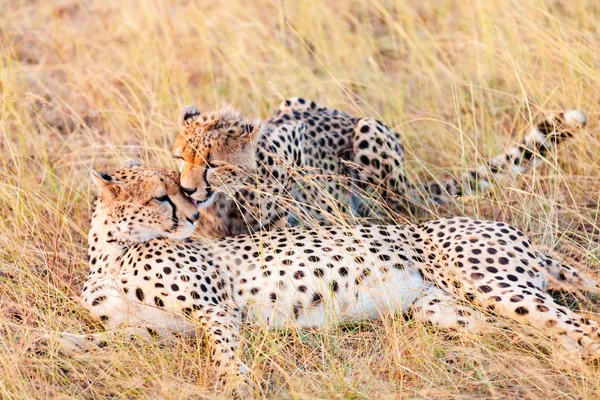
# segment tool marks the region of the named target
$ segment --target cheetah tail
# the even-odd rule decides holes
[[[586,117],[580,110],[570,110],[552,115],[532,128],[523,140],[517,145],[512,147],[504,153],[496,156],[474,170],[468,171],[462,175],[462,179],[458,179],[452,176],[440,178],[417,186],[409,187],[407,191],[412,200],[421,198],[426,193],[435,204],[443,204],[451,201],[451,197],[477,194],[481,195],[491,189],[495,180],[507,175],[512,176],[523,173],[541,163],[553,148],[565,140],[573,136],[575,132],[586,125]]]
[[[523,173],[541,163],[550,151],[565,140],[573,136],[577,129],[584,127],[586,123],[586,116],[580,110],[569,110],[557,114],[553,114],[533,127],[519,145],[511,147],[507,152],[496,156],[475,170],[464,173],[462,179],[462,187],[454,190],[455,193],[464,195],[484,192],[492,186],[492,180],[506,174],[513,175]]]

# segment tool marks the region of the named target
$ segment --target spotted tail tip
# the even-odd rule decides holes
[[[564,120],[566,125],[576,127],[582,127],[586,125],[587,121],[586,116],[579,110],[573,109],[564,112]]]

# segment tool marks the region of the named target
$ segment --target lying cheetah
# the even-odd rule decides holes
[[[460,181],[450,178],[418,186],[410,182],[404,171],[404,152],[399,137],[381,122],[370,118],[355,118],[338,110],[322,107],[311,101],[295,98],[284,102],[275,116],[265,122],[248,120],[230,108],[203,113],[193,106],[184,107],[179,116],[181,131],[173,146],[173,155],[178,161],[183,189],[198,206],[201,213],[200,228],[204,233],[218,237],[258,231],[287,221],[291,214],[297,214],[302,221],[315,220],[321,223],[346,222],[345,216],[353,209],[358,217],[370,217],[380,221],[394,221],[394,213],[403,212],[411,205],[432,202],[439,204],[449,201],[452,196],[482,192],[490,188],[492,179],[507,172],[522,172],[541,161],[551,148],[572,135],[575,129],[584,125],[586,120],[581,112],[573,110],[551,116],[534,127],[521,143],[475,170],[465,173]]]
[[[240,324],[247,321],[275,328],[285,326],[318,328],[342,322],[375,319],[384,314],[410,312],[415,319],[443,328],[478,330],[488,316],[471,305],[487,307],[491,312],[532,325],[558,338],[564,345],[595,357],[600,355],[599,324],[555,303],[545,290],[554,279],[579,289],[599,293],[598,284],[578,272],[537,252],[523,233],[506,224],[465,218],[439,219],[419,225],[398,226],[290,228],[228,238],[197,241],[187,239],[194,231],[198,216],[196,208],[183,194],[173,173],[130,162],[112,176],[93,171],[92,179],[99,192],[89,231],[89,254],[90,274],[83,288],[82,301],[93,317],[101,321],[109,331],[124,326],[131,335],[159,336],[166,341],[174,340],[174,334],[191,333],[198,327],[207,335],[222,383],[227,377],[240,382],[242,391],[248,370],[238,358]],[[63,349],[74,352],[86,350],[89,346],[106,344],[111,331],[89,335],[60,334]]]

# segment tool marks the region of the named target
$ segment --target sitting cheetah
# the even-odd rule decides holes
[[[413,318],[444,328],[478,330],[488,316],[471,305],[486,307],[493,313],[529,324],[559,338],[564,345],[595,357],[600,355],[600,338],[597,323],[555,303],[545,290],[554,279],[582,290],[599,293],[597,282],[537,252],[523,233],[506,224],[465,218],[439,219],[419,225],[398,226],[290,228],[220,239],[190,240],[199,216],[196,208],[183,194],[174,173],[129,162],[112,176],[93,171],[92,179],[99,192],[89,231],[89,276],[83,288],[82,301],[91,314],[109,329],[124,327],[133,335],[158,336],[167,341],[174,340],[174,334],[192,333],[198,326],[207,336],[222,383],[228,377],[239,383],[238,391],[246,389],[247,369],[238,358],[240,324],[245,321],[269,326],[322,327],[339,322],[376,319],[383,314],[410,312]],[[105,345],[111,331],[89,335],[61,334],[60,341],[65,351],[84,351],[95,345]]]
[[[230,108],[203,113],[193,106],[184,107],[179,116],[181,131],[173,145],[173,155],[178,161],[183,189],[198,206],[201,213],[200,229],[206,234],[219,237],[251,232],[285,223],[292,213],[304,221],[313,219],[321,223],[343,223],[352,202],[358,217],[370,217],[380,221],[394,222],[394,213],[404,211],[412,204],[431,202],[444,204],[453,196],[484,191],[490,187],[492,178],[507,172],[522,172],[541,161],[551,148],[570,136],[575,129],[586,123],[583,113],[573,110],[552,116],[535,126],[519,145],[492,159],[485,165],[463,175],[462,180],[444,179],[424,185],[415,185],[408,180],[403,167],[404,153],[399,137],[381,122],[370,118],[355,118],[335,109],[321,107],[311,101],[295,98],[283,102],[277,114],[265,122],[248,120]]]

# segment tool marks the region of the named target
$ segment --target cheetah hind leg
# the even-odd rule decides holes
[[[494,296],[488,300],[492,300],[496,302],[493,308],[494,312],[503,317],[523,322],[552,335],[570,355],[581,354],[590,359],[595,360],[600,359],[600,331],[598,322],[581,316],[565,307],[556,304],[550,296],[540,290],[529,289],[520,302],[515,302],[515,296]],[[413,319],[439,328],[462,332],[479,333],[484,331],[497,321],[488,315],[468,305],[462,304],[451,295],[434,285],[430,285],[411,307],[410,311]],[[486,299],[483,303],[491,304]]]
[[[572,293],[585,292],[600,296],[600,287],[598,282],[583,272],[574,267],[570,267],[551,257],[543,253],[539,253],[540,259],[540,263],[544,270],[549,275],[548,284],[548,289],[562,291],[567,291]]]
[[[396,213],[403,215],[415,213],[419,214],[430,209],[430,206],[447,203],[451,201],[452,196],[456,195],[458,186],[455,179],[451,177],[442,177],[426,184],[418,182],[413,183],[406,174],[404,163],[404,149],[399,135],[391,130],[380,121],[370,118],[362,118],[356,124],[352,135],[353,155],[353,161],[358,167],[353,170],[355,200],[357,213],[365,217],[379,217],[379,222],[398,223]]]
[[[486,305],[495,313],[511,320],[527,324],[558,340],[566,350],[572,353],[578,353],[589,359],[595,360],[600,358],[600,332],[598,323],[574,312],[556,303],[548,293],[538,288],[530,287],[525,289],[504,294],[493,291],[488,293],[477,293],[475,301],[479,304]]]
[[[353,207],[360,217],[379,219],[378,223],[387,222],[394,222],[394,212],[407,212],[414,187],[408,180],[404,171],[404,150],[400,139],[386,126],[381,122],[372,118],[362,118],[357,123],[352,134],[353,160],[356,167],[352,168],[353,184]],[[396,202],[388,202],[388,196],[399,196],[403,199],[401,206],[391,210],[388,205],[396,205]]]
[[[439,328],[456,331],[480,332],[484,330],[488,323],[494,322],[491,317],[469,305],[463,304],[450,294],[432,284],[417,299],[411,307],[410,312],[414,320]]]

